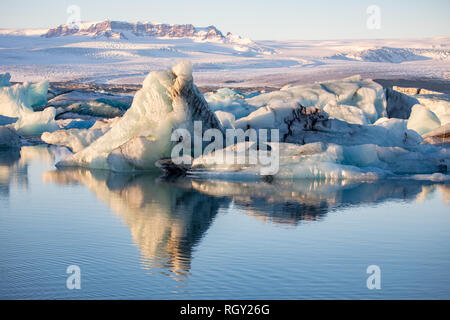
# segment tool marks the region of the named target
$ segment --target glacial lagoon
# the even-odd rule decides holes
[[[0,151],[0,299],[446,299],[450,298],[450,184],[398,178],[368,183],[317,181],[234,181],[168,177],[152,174],[129,175],[82,169],[57,170],[54,165],[60,149],[46,146],[25,146],[19,151]],[[367,285],[367,266],[378,265],[381,272],[381,289],[368,290]],[[68,290],[66,283],[68,278],[67,268],[72,265],[79,266],[81,273],[81,289]]]

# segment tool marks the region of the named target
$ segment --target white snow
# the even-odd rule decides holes
[[[234,35],[227,35],[223,41],[198,41],[188,38],[129,37],[129,39],[111,39],[86,35],[68,36],[49,38],[39,36],[42,32],[37,30],[34,36],[31,31],[3,30],[0,34],[0,73],[11,72],[12,81],[40,81],[44,80],[59,81],[69,80],[141,84],[149,71],[169,68],[176,60],[191,59],[195,67],[195,76],[197,85],[233,86],[237,87],[260,86],[282,86],[288,83],[308,83],[342,78],[355,74],[361,74],[363,78],[429,78],[450,79],[450,62],[449,57],[450,37],[422,39],[303,41],[254,41]],[[330,59],[337,55],[344,56],[352,53],[364,57],[360,59]],[[390,57],[386,57],[386,52],[393,53]],[[369,52],[368,56],[363,54]]]

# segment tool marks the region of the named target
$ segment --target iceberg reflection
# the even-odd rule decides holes
[[[48,165],[52,165],[55,157],[54,152],[56,149],[41,145],[42,146],[24,146],[19,150],[12,149],[2,150],[0,148],[0,197],[9,197],[10,189],[12,185],[14,185],[22,189],[27,189],[29,184],[28,170],[30,162],[35,160],[43,162]]]
[[[179,188],[172,185],[159,183],[157,177],[150,175],[141,175],[137,176],[116,174],[105,171],[92,171],[85,169],[71,169],[45,172],[42,177],[44,182],[50,182],[62,184],[84,184],[101,200],[117,213],[130,230],[133,239],[139,248],[145,269],[153,270],[155,269],[179,280],[189,274],[192,250],[202,237],[211,224],[220,207],[227,206],[229,202],[227,198],[218,199],[198,192],[194,189]]]
[[[133,240],[141,252],[143,265],[150,272],[161,272],[170,276],[177,280],[183,280],[189,275],[193,251],[211,225],[220,208],[228,209],[231,205],[258,219],[286,225],[295,225],[305,220],[322,220],[330,210],[350,206],[371,205],[386,201],[422,201],[439,188],[443,195],[444,201],[448,200],[449,187],[428,182],[411,180],[392,180],[369,183],[356,183],[313,181],[237,182],[202,180],[183,178],[174,179],[160,178],[153,175],[126,175],[109,172],[84,169],[69,169],[44,172],[42,178],[44,182],[62,184],[83,184],[113,210],[120,217],[130,230]]]

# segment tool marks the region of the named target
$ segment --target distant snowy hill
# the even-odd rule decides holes
[[[374,48],[358,51],[353,51],[335,54],[330,58],[335,59],[353,60],[371,62],[381,62],[398,63],[410,61],[434,59],[445,60],[450,59],[450,50],[442,49],[422,49],[402,48],[382,47],[380,48]]]
[[[38,81],[43,80],[89,82],[123,84],[140,84],[149,71],[167,69],[179,60],[188,59],[193,61],[196,84],[233,87],[258,86],[280,87],[286,84],[331,80],[359,74],[364,77],[385,79],[418,78],[450,79],[450,37],[419,39],[319,40],[255,41],[235,34],[225,33],[213,26],[199,27],[189,24],[177,25],[149,22],[127,22],[106,20],[94,22],[82,22],[77,29],[64,25],[48,29],[0,29],[0,73],[10,72],[13,81]]]

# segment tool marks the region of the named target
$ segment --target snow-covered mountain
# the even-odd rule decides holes
[[[289,83],[307,83],[342,78],[356,74],[371,78],[393,79],[423,78],[450,79],[450,37],[419,39],[407,39],[301,40],[254,41],[236,34],[226,33],[213,26],[197,27],[191,24],[177,24],[173,25],[151,22],[127,22],[106,20],[94,22],[82,22],[75,29],[66,24],[49,29],[0,29],[0,73],[10,72],[12,81],[38,81],[42,80],[110,83],[119,84],[140,84],[149,71],[167,69],[176,62],[185,59],[193,61],[196,83],[203,86],[211,85],[233,87],[283,86]]]
[[[230,33],[224,34],[214,26],[202,27],[196,27],[191,24],[175,24],[173,25],[161,23],[143,22],[133,22],[105,20],[98,22],[86,22],[75,24],[72,26],[64,24],[50,29],[41,36],[49,38],[72,35],[83,35],[93,37],[102,37],[118,39],[130,39],[136,37],[152,37],[175,38],[190,38],[202,41],[235,42],[239,40],[242,42],[251,42],[251,39],[244,39],[234,36]]]

